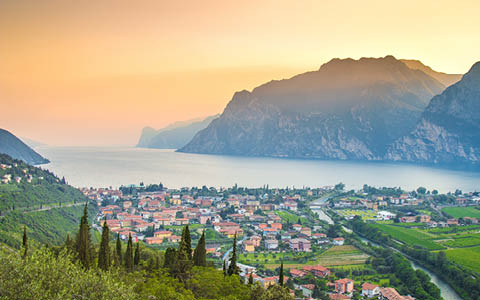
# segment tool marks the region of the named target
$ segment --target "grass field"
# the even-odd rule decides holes
[[[476,272],[480,272],[480,246],[477,247],[463,248],[448,250],[446,252],[447,257],[452,260],[456,263]]]
[[[442,246],[433,241],[432,240],[433,236],[423,231],[416,229],[401,227],[392,225],[378,224],[374,224],[374,226],[386,233],[390,235],[395,239],[406,244],[414,246],[420,246],[425,248],[429,250],[439,250],[446,248]]]
[[[276,214],[281,217],[283,221],[287,222],[287,220],[290,224],[294,224],[298,222],[299,218],[301,218],[302,224],[303,224],[308,221],[306,220],[308,219],[302,218],[292,213],[285,211],[276,211]]]
[[[473,207],[447,207],[442,209],[442,212],[444,212],[450,215],[455,218],[471,217],[476,218],[480,218],[480,210]]]
[[[256,253],[257,257],[253,254],[239,254],[239,262],[242,263],[253,265],[257,264],[266,266],[264,268],[273,269],[278,268],[283,257],[284,268],[301,268],[307,265],[316,265],[318,264],[329,267],[337,266],[357,268],[362,267],[369,256],[353,246],[347,245],[342,246],[334,246],[323,252],[318,254],[310,253],[294,253],[290,252],[271,254],[273,253]]]
[[[350,217],[359,216],[364,220],[375,220],[377,215],[376,211],[372,210],[354,210],[346,209],[342,209],[340,210],[336,210],[337,213],[344,217]]]
[[[478,234],[465,234],[461,235],[459,234],[453,235],[448,235],[451,237],[442,242],[442,244],[448,247],[453,248],[458,248],[475,246],[480,245],[480,234],[476,233]]]

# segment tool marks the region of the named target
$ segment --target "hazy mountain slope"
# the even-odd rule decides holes
[[[236,93],[225,109],[222,115],[194,137],[191,142],[179,150],[184,152],[225,154],[333,159],[381,159],[385,152],[387,145],[413,129],[421,114],[431,98],[444,90],[445,86],[435,79],[421,71],[408,68],[404,63],[391,56],[382,58],[342,59],[334,59],[324,65],[317,71],[301,74],[289,79],[278,81],[272,81],[256,88],[252,92],[244,91]]]
[[[441,72],[434,71],[433,69],[428,66],[424,65],[421,61],[415,60],[401,59],[401,61],[405,63],[409,68],[423,71],[423,72],[432,77],[436,79],[440,82],[447,87],[457,82],[462,78],[462,74],[448,74]]]
[[[30,164],[41,164],[48,163],[49,161],[36,152],[15,136],[8,131],[0,128],[0,153],[7,154],[13,158],[22,160]]]
[[[478,62],[463,76],[462,80],[448,88],[440,95],[434,97],[422,115],[421,119],[416,127],[411,133],[395,142],[390,148],[386,159],[415,162],[448,164],[457,163],[480,164],[480,62]]]
[[[190,120],[191,121],[176,122],[166,127],[159,130],[156,130],[150,127],[144,128],[137,147],[167,149],[177,149],[187,144],[197,132],[207,127],[213,119],[217,118],[219,116],[217,115],[205,118]]]

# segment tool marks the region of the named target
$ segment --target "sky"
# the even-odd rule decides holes
[[[111,146],[136,144],[143,126],[161,128],[173,122],[221,113],[235,91],[252,88],[270,80],[288,78],[296,74],[317,69],[332,58],[382,57],[390,54],[398,58],[418,59],[436,70],[451,73],[465,73],[480,57],[480,17],[480,1],[405,0],[397,1],[319,0],[315,1],[289,0],[242,1],[216,0],[193,1],[65,0],[0,0],[0,126],[21,137],[27,137],[50,145],[71,146]]]

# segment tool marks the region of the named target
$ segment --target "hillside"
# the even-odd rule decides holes
[[[16,247],[20,245],[21,237],[21,227],[26,226],[28,231],[34,232],[33,239],[42,243],[55,243],[63,240],[68,232],[72,232],[76,229],[79,218],[83,211],[83,206],[87,199],[80,191],[70,186],[50,172],[27,164],[22,161],[13,159],[5,154],[0,154],[0,208],[0,242]],[[93,215],[95,209],[92,205],[90,209]]]
[[[27,163],[35,165],[48,163],[49,161],[36,152],[15,136],[8,131],[0,128],[0,152],[8,155],[16,159],[20,159]]]
[[[388,160],[443,164],[480,164],[480,118],[478,114],[480,110],[480,62],[477,62],[459,82],[449,87],[441,94],[432,99],[414,130],[409,134],[396,141],[390,148],[387,154]]]
[[[405,63],[389,55],[383,58],[341,59],[334,59],[323,65],[319,70],[298,75],[289,79],[270,82],[256,88],[252,92],[242,91],[235,94],[220,117],[212,121],[208,127],[200,132],[184,147],[178,150],[182,152],[305,158],[336,159],[375,160],[382,159],[389,144],[413,129],[430,99],[444,90],[445,86],[441,82],[419,70],[409,68]]]
[[[164,149],[177,149],[187,144],[197,132],[207,127],[213,119],[217,118],[218,114],[210,117],[181,122],[177,122],[159,130],[156,130],[150,127],[145,127],[142,131],[137,147]]]

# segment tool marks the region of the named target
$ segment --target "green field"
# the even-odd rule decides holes
[[[442,211],[455,218],[471,217],[476,218],[480,218],[480,210],[473,207],[447,207],[442,209]]]
[[[480,234],[476,233],[478,234],[465,234],[461,235],[461,234],[450,235],[450,238],[440,242],[442,243],[442,244],[450,248],[459,248],[475,246],[480,245]]]
[[[340,210],[336,210],[337,213],[344,217],[350,217],[359,216],[364,220],[375,220],[376,218],[377,212],[373,210],[354,210],[346,209],[342,209]]]
[[[480,246],[477,247],[463,248],[448,250],[446,252],[447,257],[452,260],[456,263],[476,272],[480,272]]]
[[[302,225],[303,224],[308,221],[307,219],[299,217],[299,216],[289,212],[285,211],[276,211],[276,214],[281,217],[283,221],[288,222],[291,224],[299,223],[298,222],[299,218],[301,218]]]
[[[421,230],[403,227],[392,225],[378,224],[374,224],[374,226],[386,233],[390,235],[395,239],[403,243],[413,246],[420,246],[429,250],[439,250],[446,248],[442,246],[433,241],[432,240],[433,236]]]

